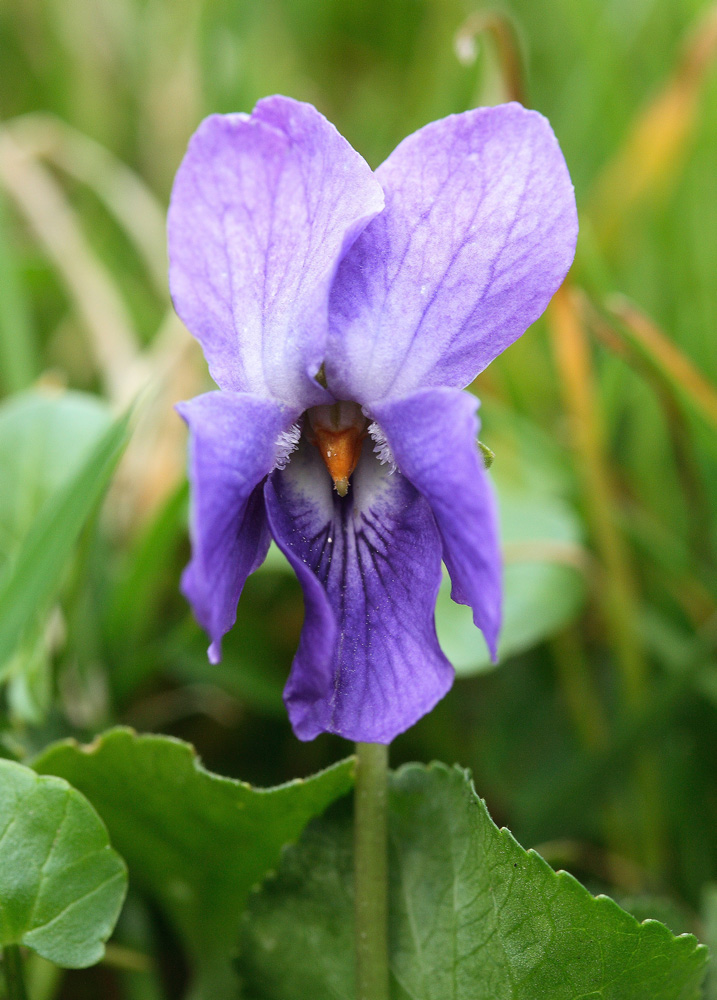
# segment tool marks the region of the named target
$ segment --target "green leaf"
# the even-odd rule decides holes
[[[106,828],[88,801],[64,780],[52,777],[40,777],[32,770],[9,760],[0,760],[0,945],[23,944],[60,966],[71,968],[86,967],[99,961],[104,953],[104,944],[115,926],[124,898],[127,885],[126,866],[110,845]]]
[[[25,392],[0,404],[0,581],[4,572],[8,572],[36,518],[43,508],[78,470],[111,423],[111,413],[106,403],[88,394],[45,390]],[[53,636],[59,633],[47,623],[47,607],[37,607],[12,655],[0,661],[0,680],[9,680],[7,696],[12,716],[37,726],[45,716],[51,700],[52,686],[51,651]]]
[[[499,460],[493,470],[498,489],[504,557],[504,619],[498,649],[500,662],[530,648],[554,634],[577,616],[584,602],[586,592],[584,576],[579,567],[582,556],[580,525],[570,507],[558,497],[518,490],[499,475]],[[436,626],[440,644],[459,676],[468,676],[491,669],[493,664],[482,636],[473,623],[471,609],[450,600],[450,582],[445,572],[436,607]]]
[[[390,803],[390,953],[392,1000],[698,1000],[707,954],[692,935],[675,936],[662,924],[650,919],[641,924],[606,896],[594,897],[567,873],[555,873],[539,855],[521,848],[508,831],[497,829],[464,770],[435,764],[429,768],[410,764],[392,776]],[[241,970],[250,1000],[309,1000],[314,997],[353,1000],[351,832],[346,824],[311,824],[299,844],[286,851],[279,873],[252,899],[244,925]]]
[[[10,398],[0,405],[0,567],[14,555],[42,507],[77,471],[111,423],[111,413],[106,403],[94,396],[77,392],[39,391],[33,390]]]
[[[13,652],[30,626],[37,621],[39,612],[46,609],[61,580],[63,569],[83,526],[92,512],[109,481],[123,450],[128,434],[128,415],[109,426],[87,453],[63,485],[44,504],[0,576],[0,664]]]
[[[5,391],[12,392],[25,388],[32,380],[35,374],[37,362],[37,344],[32,324],[29,303],[18,270],[16,256],[5,203],[4,193],[0,189],[0,384]]]
[[[151,628],[155,610],[163,594],[162,580],[179,539],[186,537],[187,509],[189,488],[187,481],[183,481],[169,496],[149,526],[141,535],[127,554],[108,602],[105,627],[108,640],[112,647],[123,651],[142,642]],[[172,586],[176,588],[176,581],[172,580]]]
[[[234,982],[228,964],[236,943],[241,912],[251,888],[277,863],[283,845],[297,838],[306,823],[353,786],[353,763],[351,758],[313,777],[267,790],[258,790],[245,783],[211,774],[201,766],[191,745],[164,736],[138,736],[129,729],[113,729],[87,748],[66,741],[50,748],[33,764],[39,772],[61,775],[84,793],[104,819],[114,843],[126,858],[133,882],[157,901],[182,937],[192,957],[201,982],[199,996],[230,998]]]
[[[12,718],[34,725],[40,725],[50,709],[53,695],[53,680],[52,663],[48,640],[48,628],[41,628],[38,623],[38,630],[32,630],[28,638],[20,644],[16,651],[0,669],[0,680],[8,679],[6,694],[9,713]]]
[[[570,464],[555,442],[534,423],[492,399],[481,408],[481,437],[496,454],[490,472],[498,494],[504,562],[504,617],[498,649],[499,662],[527,650],[559,631],[579,614],[586,597],[582,524],[571,504],[572,482],[568,471]],[[459,676],[470,676],[493,668],[483,637],[473,625],[471,609],[451,602],[449,581],[445,576],[437,601],[436,622],[439,641]]]
[[[627,911],[640,921],[651,919],[657,920],[664,924],[675,934],[689,933],[696,932],[696,918],[681,904],[669,896],[650,893],[631,894],[622,892],[618,893],[613,893],[614,897],[622,909]]]

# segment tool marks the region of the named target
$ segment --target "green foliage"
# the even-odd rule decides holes
[[[593,897],[569,874],[553,871],[537,853],[523,850],[507,830],[496,828],[466,773],[457,767],[408,765],[393,775],[389,816],[391,892],[390,900],[392,997],[396,1000],[536,1000],[698,1000],[707,954],[692,935],[675,936],[655,919],[640,923],[605,896]],[[350,831],[344,823],[310,825],[300,843],[286,851],[279,871],[252,900],[245,921],[241,965],[248,1000],[306,1000],[318,996],[353,1000],[351,934],[352,872]]]
[[[49,499],[74,476],[111,423],[109,407],[98,397],[86,394],[48,389],[43,391],[35,390],[13,396],[0,405],[0,569],[12,560],[35,519]]]
[[[503,488],[495,470],[500,503],[502,532],[507,561],[504,577],[504,618],[499,647],[499,657],[501,661],[533,647],[574,620],[581,608],[585,594],[584,580],[579,565],[581,557],[579,524],[568,506],[559,499]],[[472,611],[450,600],[450,582],[445,577],[440,591],[436,613],[437,632],[443,649],[460,676],[470,676],[492,666],[485,643],[473,624]]]
[[[85,748],[68,742],[49,747],[33,764],[39,772],[60,775],[84,793],[106,823],[113,841],[125,857],[133,884],[145,890],[163,909],[187,945],[200,977],[199,996],[231,996],[229,960],[235,945],[241,911],[251,888],[276,864],[282,845],[297,838],[306,823],[352,787],[353,765],[351,758],[313,777],[267,790],[209,773],[201,766],[191,745],[162,736],[138,736],[128,729],[115,729]]]
[[[484,434],[495,452],[491,473],[498,495],[505,565],[504,580],[504,616],[498,652],[500,662],[532,648],[561,630],[579,615],[586,596],[585,576],[586,562],[582,525],[570,498],[570,479],[563,471],[564,454],[539,428],[492,401],[480,410]],[[450,584],[446,576],[439,594],[436,616],[437,631],[442,646],[460,677],[468,677],[492,668],[490,657],[481,635],[475,630],[470,609],[450,601]]]
[[[99,404],[72,398],[53,407],[52,401],[30,398],[13,402],[5,409],[0,434],[4,431],[4,453],[13,455],[13,460],[3,459],[3,480],[17,485],[3,492],[3,526],[9,537],[7,548],[10,554],[0,574],[0,663],[4,662],[26,635],[28,628],[47,607],[58,588],[69,556],[83,527],[108,484],[127,440],[128,417],[106,427],[106,411]],[[39,513],[28,523],[24,520],[34,504]],[[12,463],[27,463],[22,473]],[[68,438],[75,441],[69,450],[63,446]]]
[[[0,386],[8,392],[23,390],[32,379],[37,358],[27,298],[18,274],[17,261],[7,237],[7,212],[4,198],[0,195]]]
[[[8,760],[0,760],[0,946],[23,944],[60,966],[76,969],[97,963],[104,954],[104,944],[114,927],[126,892],[127,874],[123,861],[110,845],[106,828],[93,808],[81,794],[59,778],[39,776],[32,770]]]
[[[637,915],[663,918],[717,943],[717,642],[717,454],[715,443],[717,216],[713,186],[717,124],[717,23],[712,0],[552,0],[504,0],[498,7],[459,0],[271,0],[230,4],[209,0],[119,0],[6,0],[0,7],[0,395],[0,754],[24,760],[65,735],[85,741],[116,721],[189,739],[214,770],[270,786],[322,769],[346,752],[330,737],[299,745],[289,730],[281,695],[303,620],[301,591],[278,553],[248,581],[221,665],[208,664],[205,639],[177,588],[188,555],[183,428],[171,405],[209,387],[205,364],[169,311],[163,219],[174,171],[200,118],[213,111],[248,111],[260,96],[278,92],[313,101],[375,166],[411,130],[436,117],[517,95],[551,119],[576,186],[582,232],[570,281],[589,370],[580,384],[559,361],[549,314],[477,378],[482,438],[497,457],[491,471],[500,494],[506,561],[506,622],[495,671],[468,612],[441,590],[437,618],[441,640],[461,676],[445,700],[392,747],[393,760],[457,760],[471,768],[481,795],[522,842],[538,844],[596,891],[607,891]],[[151,973],[111,969],[67,973],[65,986],[33,987],[32,1000],[116,994],[132,1000],[173,1000],[183,994],[185,954],[202,969],[205,996],[231,997],[228,960],[247,886],[275,863],[280,843],[350,783],[347,765],[300,786],[262,794],[200,771],[186,746],[112,736],[91,751],[51,750],[108,812],[124,839],[141,921],[125,909],[116,938]],[[349,847],[324,825],[313,830],[323,939],[349,956],[352,930],[344,918]],[[98,520],[92,519],[126,432],[111,419],[144,384],[150,386],[120,480]],[[228,817],[250,815],[260,802],[267,811],[267,854],[263,861],[245,847],[250,825],[232,827]],[[524,864],[595,913],[618,920],[607,902],[594,903],[529,858]],[[595,520],[595,480],[585,476],[586,446],[597,448],[602,521]],[[625,573],[627,605],[614,601],[613,544]],[[328,997],[345,991],[345,969],[324,967]],[[291,830],[279,830],[269,804],[282,802],[294,809]],[[625,698],[625,648],[640,680],[633,700]],[[171,755],[198,797],[194,807],[169,769]],[[321,971],[299,939],[296,968]],[[168,885],[191,885],[196,905],[172,897]],[[490,828],[493,841],[509,854],[512,841]],[[214,840],[226,868],[207,862]],[[443,842],[431,824],[430,859]],[[678,965],[684,944],[665,940]],[[298,808],[303,794],[315,796],[313,809]]]

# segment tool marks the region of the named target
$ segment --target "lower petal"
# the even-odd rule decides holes
[[[212,392],[176,406],[190,428],[190,452],[189,475],[192,487],[190,528],[193,556],[183,575],[182,589],[193,609],[197,619],[210,637],[209,656],[213,663],[221,659],[221,640],[235,622],[237,603],[246,578],[264,561],[270,540],[261,483],[277,462],[277,442],[292,423],[293,415],[275,403],[252,395],[227,392]]]
[[[502,594],[502,572],[497,509],[493,488],[476,445],[479,424],[475,414],[479,402],[469,393],[446,388],[424,390],[413,395],[371,407],[371,413],[383,432],[397,467],[430,504],[441,534],[444,560],[452,579],[452,599],[472,607],[475,624],[482,630],[491,653],[495,660],[501,620]]]
[[[441,575],[441,542],[429,506],[405,478],[380,465],[367,440],[347,497],[336,494],[316,447],[303,441],[286,469],[272,474],[265,486],[266,506],[272,533],[297,573],[305,597],[305,624],[284,696],[295,733],[300,739],[309,740],[322,732],[332,732],[354,741],[387,743],[427,713],[452,685],[453,670],[438,646],[433,614]]]

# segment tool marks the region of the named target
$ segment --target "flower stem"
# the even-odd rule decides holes
[[[27,995],[24,978],[22,960],[19,945],[6,945],[3,949],[3,967],[6,983],[6,987],[8,1000],[27,1000]]]
[[[388,747],[380,744],[356,743],[357,767],[355,791],[354,850],[355,872],[355,924],[356,1000],[389,1000],[388,943],[388,896],[387,815]]]

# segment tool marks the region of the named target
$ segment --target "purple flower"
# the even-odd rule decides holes
[[[516,104],[474,110],[434,122],[405,139],[375,173],[314,107],[281,96],[260,100],[252,114],[212,115],[196,131],[176,178],[169,213],[170,284],[177,312],[201,344],[219,389],[179,405],[191,432],[192,558],[183,578],[183,590],[211,641],[210,659],[220,659],[222,638],[235,622],[237,603],[246,577],[263,562],[272,536],[297,573],[305,598],[305,623],[284,696],[296,736],[307,740],[326,730],[356,741],[387,742],[427,713],[452,685],[453,670],[437,643],[433,614],[444,560],[452,579],[452,599],[468,605],[494,656],[501,619],[501,570],[495,498],[476,446],[478,401],[462,389],[541,314],[572,263],[578,229],[573,189],[557,140],[545,118]]]

